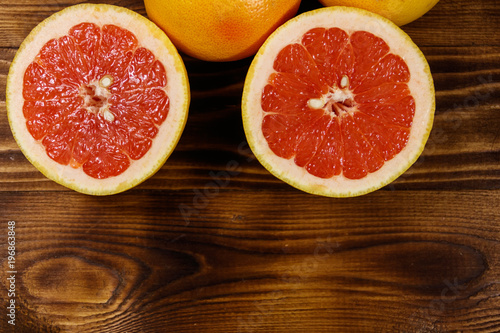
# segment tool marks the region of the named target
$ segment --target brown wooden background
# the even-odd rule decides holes
[[[7,322],[7,221],[16,221],[16,332],[386,332],[500,332],[500,5],[498,0],[441,0],[434,9],[418,21],[403,27],[428,58],[435,79],[437,106],[434,129],[421,159],[392,185],[365,196],[348,199],[332,199],[305,194],[274,178],[256,161],[246,145],[240,116],[240,97],[250,59],[226,64],[201,62],[184,56],[193,93],[188,124],[175,153],[155,176],[133,190],[111,197],[89,197],[66,189],[44,178],[23,156],[10,134],[5,111],[5,83],[9,65],[20,43],[35,25],[51,14],[80,0],[0,0],[0,286],[0,332],[15,331]],[[137,0],[103,1],[127,7],[145,15],[143,3]],[[304,0],[300,11],[321,7],[315,0]],[[214,177],[225,178],[217,186]]]

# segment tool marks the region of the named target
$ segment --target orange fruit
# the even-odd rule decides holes
[[[153,175],[163,164],[176,146],[186,122],[189,103],[189,86],[185,67],[178,53],[163,31],[141,15],[123,8],[108,5],[81,4],[64,9],[41,22],[27,37],[20,47],[10,67],[7,82],[7,111],[12,133],[20,148],[31,163],[49,178],[67,187],[83,193],[98,195],[112,194],[127,190]]]
[[[428,63],[419,49],[403,31],[387,19],[367,11],[350,7],[326,7],[299,15],[278,28],[266,41],[254,58],[245,81],[242,104],[243,125],[249,145],[261,164],[277,177],[303,191],[320,195],[338,197],[361,195],[378,189],[394,180],[414,163],[423,150],[432,126],[435,106],[434,86]]]
[[[193,0],[144,0],[145,6],[149,18],[164,30],[179,50],[195,58],[208,61],[232,61],[241,59],[254,55],[265,40],[273,30],[296,14],[300,4],[300,0],[219,0],[215,1]]]
[[[358,0],[319,0],[324,6],[350,6],[367,10],[385,17],[392,21],[399,26],[407,24],[421,17],[435,6],[439,0]]]

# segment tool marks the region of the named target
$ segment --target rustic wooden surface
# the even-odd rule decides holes
[[[226,64],[208,63],[184,57],[192,88],[192,102],[187,126],[176,151],[155,176],[133,190],[111,197],[89,197],[66,189],[45,178],[23,157],[9,130],[5,109],[5,84],[9,66],[20,43],[35,25],[51,14],[80,0],[0,0],[0,269],[0,332],[294,332],[500,332],[500,103],[500,3],[496,0],[441,0],[432,11],[419,20],[403,27],[428,58],[435,79],[437,108],[434,129],[421,159],[405,174],[391,185],[372,194],[350,199],[332,199],[305,194],[274,178],[256,161],[246,145],[240,117],[240,97],[249,59]],[[7,221],[16,221],[16,326],[8,325]],[[142,1],[112,0],[105,2],[124,6],[146,15]],[[321,7],[315,0],[305,0],[301,11]]]

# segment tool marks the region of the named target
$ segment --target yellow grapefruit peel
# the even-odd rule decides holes
[[[399,26],[405,25],[414,21],[421,17],[435,6],[439,0],[320,0],[321,3],[326,6],[349,6],[364,9],[374,13],[378,14],[387,18]]]

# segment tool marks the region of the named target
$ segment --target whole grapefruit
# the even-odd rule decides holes
[[[356,196],[374,191],[393,181],[415,162],[423,150],[433,124],[435,97],[432,75],[425,57],[409,36],[393,23],[381,16],[358,8],[337,6],[322,8],[302,14],[290,20],[275,31],[263,45],[254,58],[245,81],[242,104],[242,114],[245,133],[250,147],[261,164],[275,176],[295,187],[309,193],[335,197]]]
[[[179,50],[195,58],[208,61],[233,61],[248,57],[256,53],[259,48],[272,31],[296,14],[300,4],[300,0],[219,0],[215,1],[195,0],[144,0],[145,6],[149,18],[164,30]]]
[[[439,0],[319,0],[324,6],[349,6],[367,10],[385,17],[392,21],[399,26],[407,24],[421,17],[435,6]]]

